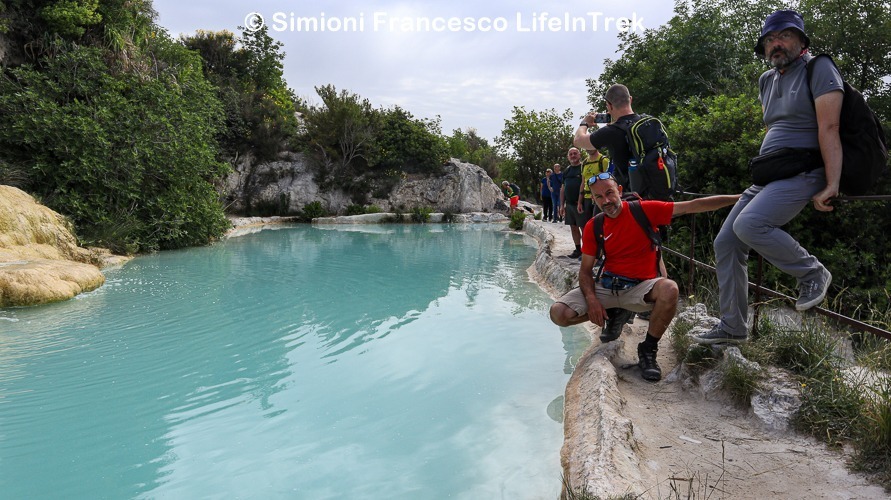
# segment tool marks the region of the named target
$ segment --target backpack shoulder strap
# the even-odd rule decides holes
[[[806,78],[807,88],[810,95],[812,103],[815,107],[813,93],[811,89],[811,83],[813,71],[814,71],[815,63],[819,58],[824,58],[828,59],[833,66],[841,73],[831,56],[827,54],[820,54],[813,57],[805,63],[806,65]],[[843,91],[847,91],[844,88]]]
[[[605,257],[604,242],[604,215],[602,212],[595,215],[593,225],[595,240],[597,244],[597,258],[600,259]]]
[[[599,267],[594,276],[595,280],[599,280],[603,271],[606,257],[604,247],[604,215],[602,212],[595,215],[593,219],[593,227],[595,239],[597,246],[597,253],[596,258],[599,263]]]
[[[652,248],[656,251],[657,257],[657,266],[656,264],[657,275],[661,274],[659,266],[659,262],[661,259],[661,237],[658,232],[654,230],[650,222],[643,209],[639,200],[633,200],[628,202],[629,209],[631,210],[632,215],[638,224],[646,234],[651,243]]]

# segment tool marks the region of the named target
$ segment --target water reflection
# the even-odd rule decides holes
[[[490,481],[530,467],[528,450],[559,449],[561,429],[546,422],[550,402],[561,393],[579,339],[550,325],[544,316],[548,299],[530,283],[525,271],[534,253],[529,241],[518,235],[479,226],[379,226],[376,231],[318,229],[302,226],[255,233],[210,247],[145,256],[109,273],[106,286],[69,302],[36,308],[3,310],[0,325],[0,403],[0,466],[0,490],[17,498],[65,495],[70,498],[190,497],[254,495],[332,497],[392,492],[391,498],[416,498],[420,487],[430,494],[491,491]],[[353,470],[354,478],[344,484],[343,471]],[[487,479],[474,472],[488,468]],[[454,473],[438,482],[443,470]]]

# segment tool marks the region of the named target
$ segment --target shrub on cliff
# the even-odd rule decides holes
[[[146,71],[134,70],[135,60],[129,60],[129,69],[101,48],[61,43],[59,52],[11,70],[0,78],[0,150],[7,162],[27,172],[26,187],[48,206],[70,217],[87,243],[103,245],[118,251],[150,250],[204,244],[223,233],[228,225],[212,183],[227,167],[216,160],[217,150],[214,136],[221,123],[221,109],[212,87],[203,79],[199,57],[161,35],[153,40],[150,50],[160,63]]]

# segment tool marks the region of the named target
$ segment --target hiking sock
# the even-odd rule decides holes
[[[661,339],[654,337],[648,332],[643,342],[641,343],[644,345],[648,348],[653,348],[653,349],[657,348],[659,340]]]

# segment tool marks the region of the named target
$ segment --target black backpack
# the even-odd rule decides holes
[[[629,168],[630,189],[638,194],[644,199],[651,199],[669,201],[678,190],[677,185],[677,156],[670,148],[669,140],[661,121],[654,117],[643,114],[636,120],[630,119],[620,120],[615,124],[625,132],[631,154],[631,160],[637,163],[636,169]]]
[[[640,197],[634,194],[623,196],[623,200],[628,201],[628,207],[635,220],[645,233],[657,255],[656,264],[657,275],[662,275],[658,264],[661,260],[661,255],[662,239],[659,232],[654,230],[640,203],[641,201]],[[601,211],[593,218],[593,227],[595,239],[598,246],[597,260],[599,261],[599,268],[595,278],[599,278],[603,270],[606,258],[604,246],[604,220],[605,214]]]
[[[863,195],[875,186],[879,178],[888,170],[888,156],[887,141],[881,123],[875,113],[871,110],[860,92],[844,81],[844,96],[841,109],[839,134],[843,151],[843,161],[839,190],[849,195]],[[836,66],[830,55],[822,54],[812,58],[807,64],[807,81],[809,90],[814,61],[821,57],[827,58]]]

